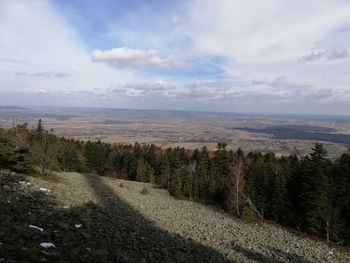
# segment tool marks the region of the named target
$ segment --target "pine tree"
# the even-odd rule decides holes
[[[179,169],[176,169],[174,174],[172,175],[170,183],[169,193],[174,196],[178,198],[182,197],[182,183],[181,179],[183,178],[183,169],[181,168],[177,168]]]
[[[186,171],[182,173],[183,190],[182,191],[184,195],[185,196],[190,198],[191,199],[193,195],[193,186],[194,176],[195,172],[196,162],[194,162],[186,166]]]
[[[60,140],[57,144],[57,160],[59,164],[61,169],[64,171],[80,171],[82,166],[81,161],[79,157],[79,153],[74,142],[66,140]]]
[[[136,181],[143,182],[145,182],[147,179],[147,168],[145,163],[143,159],[139,159],[137,163],[137,168]]]
[[[303,162],[303,174],[301,186],[301,201],[302,215],[301,222],[303,230],[311,234],[325,237],[329,231],[328,229],[330,217],[330,207],[329,192],[330,188],[329,183],[329,169],[331,166],[330,161],[326,158],[327,152],[322,144],[316,143],[309,158],[306,158]]]
[[[343,241],[345,244],[350,245],[350,189],[350,149],[339,157],[336,162],[334,172],[334,188],[333,186],[334,195],[333,204],[338,214],[335,219],[337,224],[333,231],[336,235],[338,240]]]
[[[145,164],[146,173],[145,178],[146,176],[146,180],[145,181],[149,183],[154,183],[155,181],[155,176],[154,171],[151,165],[147,162]]]
[[[165,154],[161,156],[160,163],[160,174],[157,180],[157,182],[161,187],[169,190],[170,181],[171,175],[171,168],[169,159],[167,155]]]
[[[39,142],[41,142],[43,139],[44,135],[44,131],[45,131],[42,124],[42,120],[40,119],[39,118],[38,123],[36,129],[34,131],[35,140]]]
[[[215,151],[215,156],[213,160],[213,169],[211,175],[209,179],[209,192],[212,199],[221,202],[224,200],[224,195],[225,185],[231,172],[231,165],[228,153],[226,150],[226,143],[218,143],[216,153]]]
[[[264,158],[261,154],[249,154],[250,164],[248,170],[247,168],[246,176],[245,193],[247,202],[253,207],[255,211],[260,217],[264,217],[267,209],[268,204],[268,200],[267,189],[269,189],[268,181],[266,177],[266,169],[265,165]]]
[[[199,158],[195,171],[193,187],[193,191],[195,198],[205,199],[209,197],[208,195],[209,193],[209,175],[211,163],[208,152],[206,147],[203,147],[201,152],[200,153],[198,158]]]
[[[274,177],[273,180],[271,190],[271,208],[270,215],[271,219],[275,220],[276,221],[281,222],[284,220],[287,213],[288,196],[287,187],[287,183],[283,173],[279,172],[277,172]]]

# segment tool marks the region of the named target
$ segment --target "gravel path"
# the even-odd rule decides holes
[[[22,205],[21,214],[14,218],[4,218],[11,222],[17,222],[16,227],[12,226],[5,231],[6,226],[0,224],[0,252],[8,243],[6,259],[11,259],[11,251],[17,248],[15,240],[22,239],[21,246],[27,249],[36,249],[32,260],[42,259],[60,262],[350,262],[350,253],[333,249],[321,242],[304,238],[267,224],[247,224],[231,218],[219,210],[210,207],[184,200],[175,200],[164,190],[154,188],[148,184],[73,173],[60,173],[56,182],[30,177],[24,179],[13,177],[12,183],[4,180],[2,188],[12,193],[0,196],[2,201],[0,209],[13,213],[15,202]],[[56,248],[43,249],[39,247],[41,242],[52,242]],[[19,180],[28,181],[32,184],[18,184]],[[139,193],[145,187],[149,190],[148,194]],[[29,223],[44,230],[29,228]],[[10,233],[16,233],[16,238],[9,238]],[[11,192],[11,184],[18,188]],[[29,209],[25,202],[32,202]],[[34,231],[35,237],[28,234]],[[11,197],[11,204],[7,199]]]

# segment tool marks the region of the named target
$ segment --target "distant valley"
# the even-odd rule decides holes
[[[245,151],[275,152],[277,154],[292,154],[303,155],[309,152],[315,141],[324,142],[330,156],[337,156],[350,145],[350,117],[336,116],[272,115],[199,112],[148,110],[105,109],[93,108],[52,107],[8,107],[2,106],[0,110],[0,126],[5,128],[11,126],[13,122],[21,123],[27,122],[31,125],[35,124],[40,117],[47,127],[53,129],[56,134],[77,139],[88,140],[100,140],[113,143],[134,144],[135,142],[158,145],[165,148],[178,146],[190,149],[206,147],[214,151],[218,142],[226,142],[229,148],[234,149],[240,147]]]

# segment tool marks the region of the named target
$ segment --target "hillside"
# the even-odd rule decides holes
[[[219,210],[206,206],[188,201],[174,199],[164,190],[153,188],[150,184],[72,173],[59,173],[49,180],[35,177],[27,177],[2,171],[0,177],[0,262],[36,262],[40,261],[59,262],[350,262],[350,253],[330,248],[324,243],[304,238],[267,224],[250,224],[235,220]],[[139,193],[145,186],[150,193],[143,194]],[[54,247],[44,249],[45,243],[52,243]]]

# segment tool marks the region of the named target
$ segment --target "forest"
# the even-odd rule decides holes
[[[269,220],[284,226],[343,245],[350,245],[350,149],[335,160],[330,159],[322,143],[315,143],[311,153],[302,157],[294,155],[277,157],[273,152],[265,154],[257,152],[244,153],[240,148],[236,151],[228,150],[224,142],[219,143],[215,152],[208,151],[205,146],[201,149],[189,150],[180,147],[163,149],[156,146],[136,143],[132,145],[114,144],[104,143],[100,141],[83,141],[59,137],[44,128],[41,119],[35,127],[28,127],[28,123],[13,125],[12,129],[0,129],[0,168],[11,170],[18,173],[49,176],[55,171],[90,173],[136,181],[153,183],[158,187],[166,189],[172,196],[191,200],[221,207],[233,216],[245,221]]]

